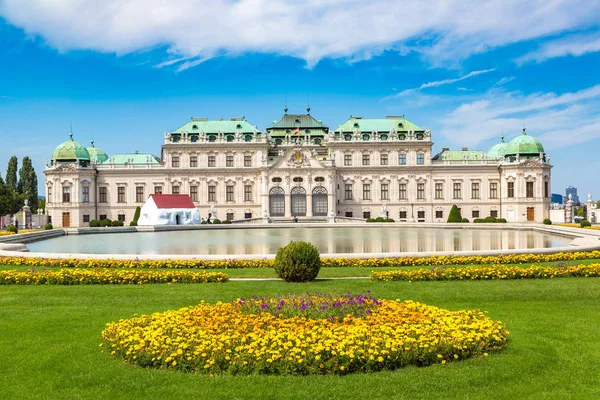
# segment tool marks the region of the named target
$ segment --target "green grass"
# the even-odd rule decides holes
[[[0,286],[0,399],[44,399],[48,398],[83,399],[154,399],[190,398],[207,399],[351,399],[356,398],[381,399],[405,398],[416,399],[447,398],[505,399],[538,398],[598,398],[600,373],[600,279],[570,278],[549,280],[441,282],[373,282],[366,280],[323,280],[308,284],[287,284],[276,281],[242,282],[202,285],[44,286]],[[490,317],[505,322],[511,333],[511,341],[505,351],[487,357],[422,368],[411,367],[391,372],[337,376],[292,377],[288,376],[208,376],[128,366],[99,351],[100,333],[107,322],[130,317],[135,313],[149,313],[193,305],[203,299],[210,302],[232,300],[238,297],[304,291],[359,292],[370,288],[376,297],[411,299],[450,309],[477,308],[488,311]]]

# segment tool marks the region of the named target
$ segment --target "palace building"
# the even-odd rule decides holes
[[[551,165],[541,143],[524,131],[506,144],[503,139],[488,151],[443,149],[439,154],[432,154],[432,133],[399,116],[368,118],[353,116],[333,129],[311,115],[309,107],[306,114],[287,114],[287,107],[283,116],[262,132],[243,117],[226,120],[192,119],[177,129],[165,134],[160,156],[137,153],[108,155],[93,144],[87,148],[71,138],[57,147],[45,171],[47,211],[55,227],[86,226],[92,219],[132,220],[137,206],[142,206],[151,194],[188,194],[204,219],[211,211],[212,217],[246,223],[288,220],[297,217],[302,220],[339,222],[386,216],[398,222],[445,222],[452,205],[458,205],[463,217],[470,220],[492,216],[512,222],[541,221],[549,216]]]

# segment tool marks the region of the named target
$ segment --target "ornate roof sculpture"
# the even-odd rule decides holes
[[[66,162],[83,161],[90,161],[90,155],[87,149],[83,145],[78,142],[74,141],[72,132],[70,134],[70,139],[62,143],[56,147],[53,153],[52,157],[52,161]]]

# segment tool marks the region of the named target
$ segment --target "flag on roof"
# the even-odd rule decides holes
[[[299,134],[300,130],[299,127],[296,127],[295,131],[294,132],[295,135]]]

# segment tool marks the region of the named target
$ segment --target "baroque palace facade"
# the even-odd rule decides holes
[[[151,193],[188,194],[205,219],[211,209],[214,217],[242,222],[289,220],[293,218],[329,221],[386,216],[400,222],[446,222],[451,206],[456,204],[468,220],[493,216],[506,219],[510,222],[541,221],[549,216],[551,164],[540,142],[523,132],[508,143],[503,140],[487,152],[469,150],[451,151],[445,147],[439,154],[433,154],[431,132],[420,128],[401,116],[372,119],[353,116],[333,130],[309,114],[288,114],[286,107],[284,116],[262,132],[243,118],[220,120],[194,118],[174,131],[165,133],[160,157],[149,154],[117,154],[110,156],[93,145],[87,148],[71,138],[57,147],[45,171],[47,211],[54,226],[88,226],[89,220],[106,218],[132,221],[136,206],[142,206]]]

